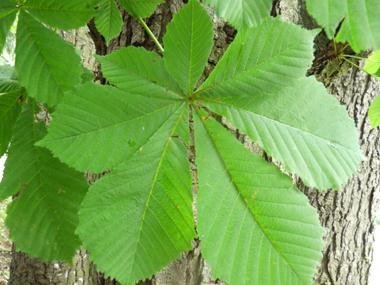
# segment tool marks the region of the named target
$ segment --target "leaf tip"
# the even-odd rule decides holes
[[[321,28],[317,28],[317,29],[310,30],[312,36],[315,37],[323,30]]]

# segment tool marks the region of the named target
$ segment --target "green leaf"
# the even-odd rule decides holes
[[[21,111],[21,104],[18,99],[25,94],[25,89],[18,89],[0,96],[0,158],[5,153],[8,148],[9,143],[11,139],[14,125]]]
[[[60,160],[81,171],[89,170],[98,173],[115,168],[119,164],[128,158],[145,145],[148,140],[156,133],[157,129],[170,119],[173,113],[184,105],[184,101],[177,95],[162,90],[155,93],[155,98],[129,92],[109,86],[103,86],[92,83],[75,86],[72,92],[66,92],[64,102],[59,105],[53,115],[53,119],[49,128],[49,134],[36,145],[48,147]]]
[[[96,7],[100,5],[102,1],[105,1],[103,0],[84,0],[87,4],[88,7]]]
[[[128,92],[140,94],[144,94],[155,97],[155,94],[165,92],[174,98],[179,95],[185,97],[178,85],[170,75],[167,70],[163,59],[155,53],[146,51],[143,47],[138,48],[131,46],[126,48],[122,47],[117,51],[105,56],[95,56],[101,64],[102,72],[109,82]]]
[[[225,117],[239,129],[260,145],[268,154],[281,162],[287,171],[297,174],[307,186],[323,190],[331,188],[337,189],[351,177],[364,157],[360,152],[354,122],[348,117],[345,107],[340,105],[334,97],[328,94],[324,86],[313,77],[306,78],[299,80],[297,85],[283,89],[277,93],[269,95],[251,93],[247,92],[220,98],[217,93],[211,97],[201,98],[203,104],[211,110]]]
[[[83,173],[77,172],[55,159],[48,150],[34,146],[35,142],[41,139],[47,133],[45,122],[36,123],[32,108],[32,102],[28,102],[24,108],[15,125],[15,130],[5,166],[4,177],[0,184],[0,200],[15,194],[21,189],[21,194],[8,206],[6,224],[10,231],[10,238],[17,244],[17,250],[28,252],[29,256],[39,257],[43,260],[60,260],[70,262],[81,244],[80,238],[74,233],[78,223],[77,213],[88,188],[88,184]]]
[[[15,21],[18,10],[18,8],[16,4],[6,0],[2,0],[0,4],[0,55],[4,47],[6,40],[7,37],[11,27],[14,22]]]
[[[203,3],[205,4],[209,4],[215,8],[215,11],[218,17],[221,17],[235,27],[239,31],[245,28],[253,27],[261,23],[263,19],[270,16],[270,12],[272,7],[272,0],[204,0]]]
[[[173,21],[167,27],[167,32],[163,39],[165,50],[164,55],[166,66],[170,74],[178,83],[184,93],[190,96],[205,67],[213,44],[213,24],[210,16],[203,6],[196,0],[190,0],[178,13],[173,16]]]
[[[96,12],[95,21],[96,26],[99,32],[103,35],[106,40],[106,44],[109,44],[110,40],[114,38],[120,34],[123,23],[122,17],[117,5],[114,0],[103,0],[98,8]]]
[[[337,0],[306,0],[307,10],[317,21],[324,29],[327,35],[330,39],[334,37],[335,31],[339,24],[343,19],[347,13],[347,4],[350,0],[345,1]]]
[[[80,27],[86,25],[95,14],[95,9],[87,7],[89,1],[81,0],[67,0],[63,1],[59,0],[28,0],[22,7],[28,11],[32,16],[43,22],[47,25],[56,28],[64,30],[78,29]]]
[[[363,68],[365,72],[370,73],[368,74],[380,76],[380,51],[378,50],[372,52],[366,61],[364,68]]]
[[[375,48],[380,49],[380,31],[378,28],[380,24],[379,16],[380,12],[380,1],[376,0],[349,0],[345,1],[339,0],[306,0],[307,8],[308,11],[324,29],[329,38],[333,38],[336,29],[339,23],[344,19],[336,38],[336,41],[340,42],[344,42],[348,41],[353,50],[358,53],[369,48]]]
[[[371,123],[371,129],[376,128],[374,127],[380,126],[380,97],[377,97],[372,103],[370,107],[369,108],[369,113],[368,111],[370,121]]]
[[[173,135],[181,137],[181,138],[187,146],[188,147],[190,147],[190,140],[189,117],[189,108],[186,108],[182,116],[181,120],[180,120],[176,129]]]
[[[21,86],[26,87],[29,96],[36,98],[41,103],[46,103],[49,105],[56,105],[62,100],[64,91],[70,90],[75,85],[81,83],[81,75],[83,72],[81,68],[81,57],[75,52],[75,47],[65,41],[56,33],[45,27],[25,11],[21,11],[19,16],[17,33],[16,56],[16,61],[15,66],[19,76]]]
[[[20,88],[18,77],[17,73],[14,67],[9,65],[4,65],[0,66],[0,93],[6,93],[16,89]]]
[[[84,83],[89,82],[93,82],[93,81],[95,78],[94,74],[87,68],[83,66],[82,65],[82,70],[83,72],[81,76],[82,82]]]
[[[194,117],[199,191],[197,197],[198,232],[201,242],[201,253],[212,269],[212,277],[221,279],[231,285],[238,284],[311,284],[322,254],[323,244],[322,236],[324,231],[319,222],[317,212],[309,203],[307,197],[292,184],[292,179],[281,172],[279,168],[270,164],[260,157],[248,151],[226,130],[211,117],[198,113]]]
[[[146,18],[153,14],[154,11],[157,5],[166,1],[164,0],[120,0],[118,1],[127,12],[132,16],[136,18]]]
[[[191,189],[192,181],[186,147],[176,138],[169,138],[175,128],[169,121],[158,129],[155,134],[142,150],[138,152],[115,170],[98,181],[92,186],[82,205],[80,212],[80,224],[77,231],[82,239],[85,247],[92,253],[90,257],[97,265],[97,269],[126,285],[135,283],[150,277],[174,260],[180,257],[181,252],[191,249],[191,240],[196,237],[194,226],[192,207],[193,196]],[[184,106],[171,116],[178,122],[181,120],[181,112],[189,107]]]
[[[224,55],[206,81],[199,89],[203,97],[208,96],[212,96],[227,97],[240,94],[270,94],[292,85],[300,78],[303,78],[313,59],[313,41],[316,31],[310,31],[303,29],[299,26],[283,21],[279,18],[266,18],[260,26],[248,30],[244,33],[238,33],[234,41],[229,47]],[[201,91],[206,88],[207,90]]]
[[[342,42],[348,41],[354,51],[358,53],[362,50],[365,50],[369,48],[375,48],[380,49],[380,30],[377,28],[380,24],[379,16],[380,10],[380,1],[368,0],[351,0],[347,2],[347,15],[341,27],[342,31],[347,30],[349,34],[342,32],[343,33],[338,32],[336,40]]]

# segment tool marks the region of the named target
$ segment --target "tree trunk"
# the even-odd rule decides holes
[[[379,85],[377,81],[349,64],[332,61],[322,66],[313,67],[308,73],[314,75],[327,86],[329,92],[334,95],[342,104],[346,105],[350,116],[354,119],[357,127],[363,154],[367,157],[354,177],[339,191],[329,191],[321,192],[304,186],[298,178],[294,177],[295,184],[309,197],[311,203],[318,211],[321,223],[326,228],[323,257],[314,280],[314,284],[348,284],[363,285],[368,284],[369,271],[372,260],[372,246],[374,238],[375,218],[379,200],[377,196],[379,192],[380,168],[380,149],[378,128],[371,130],[368,118],[368,108],[370,104],[379,93]],[[10,284],[118,284],[114,281],[105,280],[88,260],[88,255],[82,250],[75,258],[74,267],[70,268],[68,264],[59,262],[51,264],[42,262],[37,259],[30,259],[23,253],[15,253],[12,263]],[[177,285],[195,285],[226,284],[221,281],[212,279],[211,270],[201,256],[199,241],[195,240],[193,244],[194,250],[182,254],[181,258],[159,272],[154,277],[138,284]],[[90,34],[94,42],[97,54],[104,55],[126,46],[142,46],[149,50],[158,51],[153,42],[147,35],[140,23],[121,9],[124,23],[120,36],[112,40],[107,48],[104,39],[97,31],[93,22],[89,24]],[[213,17],[215,33],[213,48],[201,81],[210,73],[233,39],[236,33],[233,27],[216,18],[211,9],[207,8]],[[317,26],[307,13],[303,0],[276,0],[273,5],[272,16],[281,15],[284,20],[300,24],[309,29]],[[171,20],[173,14],[188,1],[182,0],[168,0],[157,8],[154,15],[145,21],[161,43],[166,30],[166,26]],[[230,131],[234,133],[247,148],[261,154],[271,161],[251,140],[239,131],[230,127]],[[84,62],[89,61],[89,43],[73,36],[74,44],[80,48],[85,56]],[[316,53],[322,50],[331,42],[322,35],[316,38]],[[97,78],[102,84],[107,83],[99,70]],[[196,179],[192,188],[196,194]],[[228,127],[229,123],[222,119],[220,120]],[[93,66],[92,70],[96,72],[99,68]]]

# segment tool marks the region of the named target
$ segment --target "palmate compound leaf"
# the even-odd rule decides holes
[[[268,154],[281,162],[287,171],[297,174],[307,186],[315,187],[322,191],[330,188],[337,189],[351,177],[363,159],[357,140],[356,128],[353,121],[349,117],[344,107],[332,96],[328,94],[324,86],[313,77],[307,77],[299,80],[295,86],[284,88],[280,91],[269,95],[265,95],[247,92],[240,92],[228,97],[218,97],[216,92],[209,92],[214,88],[199,93],[200,99],[204,105],[214,112],[224,116],[239,129],[260,145]]]
[[[97,263],[97,269],[114,278],[124,285],[133,285],[137,282],[151,276],[175,259],[179,258],[181,252],[191,249],[191,240],[196,237],[194,226],[192,207],[193,198],[191,188],[192,182],[186,148],[178,138],[171,137],[189,106],[184,106],[175,112],[167,122],[162,125],[143,148],[109,174],[103,177],[92,186],[82,205],[79,213],[80,223],[77,231],[84,243],[84,247],[91,252],[90,259]],[[173,126],[171,122],[172,118],[177,122]]]
[[[81,75],[83,72],[81,66],[81,57],[75,52],[75,47],[62,39],[58,34],[44,26],[25,11],[20,11],[16,37],[17,41],[16,46],[16,58],[15,67],[19,75],[20,85],[26,87],[29,96],[35,98],[41,103],[46,103],[49,105],[56,105],[62,100],[64,91],[70,90],[75,85],[81,83]]]
[[[20,97],[25,95],[25,89],[18,89],[2,95],[0,97],[0,158],[5,153],[8,148],[9,143],[11,139],[13,131],[13,128],[20,113],[21,112],[22,100],[20,102]]]
[[[82,26],[86,25],[95,14],[95,10],[91,7],[87,7],[89,1],[81,0],[67,0],[63,1],[59,0],[29,0],[21,6],[22,8],[28,11],[31,15],[44,23],[49,26],[67,31],[73,29],[77,29]]]
[[[114,0],[102,0],[101,3],[96,12],[95,21],[96,26],[99,32],[103,35],[106,40],[106,44],[109,44],[110,40],[114,38],[120,34],[123,23],[122,17],[117,5]]]
[[[204,0],[203,3],[205,4],[209,4],[215,8],[216,13],[218,17],[221,17],[235,27],[239,31],[245,28],[249,28],[260,24],[263,19],[270,16],[270,11],[272,7],[272,0]]]
[[[213,26],[211,18],[201,3],[196,0],[191,0],[180,11],[173,16],[173,21],[167,27],[167,32],[163,38],[164,46],[165,47],[164,56],[167,69],[171,75],[178,83],[185,95],[191,95],[197,82],[203,71],[213,45]]]
[[[201,243],[201,253],[212,269],[212,277],[221,279],[231,285],[250,285],[279,284],[283,285],[312,284],[312,278],[322,256],[323,243],[322,236],[324,231],[319,223],[317,211],[309,205],[307,197],[292,184],[292,179],[281,172],[279,168],[270,164],[260,157],[248,151],[226,130],[204,111],[200,110],[194,115],[196,156],[198,175],[197,213],[198,217],[197,228]]]
[[[1,55],[3,49],[10,29],[16,18],[16,17],[18,10],[17,5],[14,3],[6,0],[2,0],[1,2],[0,0],[0,53]]]
[[[344,20],[340,28],[335,41],[345,42],[348,41],[353,50],[358,53],[369,48],[375,48],[380,49],[380,29],[378,29],[380,22],[379,13],[380,15],[380,1],[376,0],[306,0],[307,10],[325,30],[328,37],[333,38],[337,27],[342,20]]]
[[[368,113],[371,124],[371,129],[375,127],[380,126],[380,96],[378,96],[372,103],[369,109]]]
[[[121,48],[117,51],[105,56],[95,56],[101,64],[103,74],[111,84],[118,86],[120,88],[132,93],[145,94],[152,96],[156,93],[157,85],[163,87],[166,92],[170,91],[180,96],[184,96],[181,89],[174,79],[170,75],[166,68],[164,59],[155,53],[149,52],[143,48],[130,46],[126,48]],[[189,110],[186,109],[179,124],[176,129],[174,136],[179,136],[190,147],[189,125],[188,127],[189,117]]]
[[[89,186],[83,173],[78,172],[61,163],[46,149],[35,146],[35,142],[41,139],[47,132],[45,122],[36,123],[31,100],[25,106],[16,123],[15,130],[5,165],[4,176],[0,184],[0,201],[15,194],[22,189],[18,197],[8,206],[6,224],[10,231],[10,238],[15,242],[17,249],[26,252],[31,256],[51,261],[60,260],[72,263],[72,258],[81,244],[79,237],[74,233],[79,221],[77,212]]]
[[[270,94],[280,90],[285,87],[293,85],[298,79],[303,77],[310,66],[313,56],[313,39],[317,32],[316,30],[310,31],[304,29],[291,23],[285,22],[278,18],[266,18],[260,26],[252,28],[242,33],[238,33],[234,41],[229,47],[224,55],[208,78],[198,90],[206,89],[208,93],[221,97],[228,97],[242,93],[257,94]],[[197,93],[192,97],[196,99]]]
[[[127,12],[134,17],[137,18],[141,17],[142,18],[146,18],[153,14],[154,11],[157,5],[166,1],[164,0],[120,0],[118,1]]]
[[[81,171],[90,170],[97,173],[112,169],[129,157],[146,143],[162,124],[166,122],[175,111],[183,105],[185,101],[180,89],[166,70],[163,60],[156,54],[147,52],[141,48],[129,47],[103,57],[97,57],[101,63],[103,73],[111,84],[115,84],[118,88],[90,83],[74,87],[73,92],[67,92],[63,103],[59,105],[53,117],[48,136],[37,145],[48,147],[60,160]]]

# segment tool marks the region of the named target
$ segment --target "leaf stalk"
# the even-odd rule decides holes
[[[159,43],[157,39],[149,28],[141,17],[138,18],[138,19],[143,26],[146,31],[150,37],[154,42],[158,48],[161,52],[163,55],[164,51],[164,50],[160,43]]]

